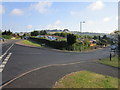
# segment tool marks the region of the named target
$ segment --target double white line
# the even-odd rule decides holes
[[[1,61],[2,59],[8,52],[13,46],[15,44],[12,44],[6,51],[3,55],[0,56],[0,60],[2,63],[0,66],[0,72],[2,72],[5,66],[9,59],[12,54],[13,53],[9,53],[3,62]]]

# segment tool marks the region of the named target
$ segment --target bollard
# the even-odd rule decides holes
[[[110,53],[110,60],[111,62],[111,58],[112,56],[110,51]]]

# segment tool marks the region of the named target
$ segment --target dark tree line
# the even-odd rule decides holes
[[[2,35],[12,35],[12,33],[9,29],[8,32],[6,29],[3,33],[2,31]]]
[[[46,30],[43,30],[39,31],[35,31],[31,32],[31,36],[44,35],[48,34],[47,33]]]

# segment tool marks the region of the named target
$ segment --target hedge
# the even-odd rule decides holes
[[[28,39],[33,40],[41,44],[45,44],[47,46],[57,49],[62,49],[66,47],[67,47],[67,42],[65,41],[53,41],[45,39],[37,38],[30,37],[30,38]]]

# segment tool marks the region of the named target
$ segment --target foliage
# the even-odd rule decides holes
[[[11,39],[13,37],[10,35],[2,35],[3,38],[7,39]]]
[[[89,46],[90,45],[90,41],[87,37],[83,42],[85,46]]]
[[[118,35],[119,34],[120,36],[120,31],[119,30],[115,30],[117,31],[113,31],[115,32],[113,33]]]
[[[39,35],[39,31],[33,31],[32,33],[31,31],[31,36],[35,36]]]
[[[108,39],[106,35],[105,34],[102,38],[102,39],[106,39],[107,40]]]
[[[72,44],[76,43],[76,36],[73,34],[68,34],[67,37],[67,41],[68,45],[74,45]]]
[[[70,33],[62,32],[60,33],[54,33],[53,35],[57,36],[66,37],[68,36],[66,35]]]
[[[101,45],[105,45],[106,47],[107,43],[107,40],[106,39],[102,39],[101,41]]]
[[[3,33],[2,31],[2,35],[12,35],[12,33],[9,29],[8,32],[6,29]]]
[[[58,49],[62,49],[66,47],[67,46],[67,42],[65,41],[53,41],[45,39],[40,38],[36,38],[30,37],[30,40],[32,40],[42,44],[45,44],[46,46]]]
[[[68,32],[69,30],[68,29],[64,29],[63,32]]]
[[[92,39],[92,36],[88,35],[85,35],[84,38]]]
[[[98,39],[98,36],[94,35],[96,36],[93,36],[93,39],[96,39],[94,40]]]
[[[47,34],[46,30],[42,30],[41,32],[40,30],[40,35],[46,35]]]
[[[94,36],[94,38],[99,38],[95,40],[97,40],[97,44],[102,46],[105,45],[106,47],[106,45],[111,43],[110,37],[109,39],[105,34],[103,37],[99,36],[98,37]]]

